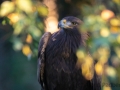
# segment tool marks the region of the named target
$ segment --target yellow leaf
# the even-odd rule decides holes
[[[87,80],[91,80],[93,77],[93,73],[89,72],[88,71],[85,75],[85,77]]]
[[[116,4],[120,4],[120,0],[113,0]]]
[[[22,27],[21,29],[20,25],[17,25],[15,28],[13,34],[15,35],[19,35],[22,31]]]
[[[27,43],[32,43],[32,36],[29,34],[28,33],[26,40]]]
[[[33,33],[33,35],[35,35],[37,37],[41,36],[41,31],[39,29],[35,29]]]
[[[12,23],[16,23],[19,19],[19,15],[16,13],[12,13],[7,16],[11,21]]]
[[[108,37],[110,33],[108,29],[106,28],[102,28],[100,32],[101,36],[106,37]]]
[[[39,6],[37,9],[39,14],[43,16],[47,16],[48,15],[48,11],[46,7],[44,6]]]
[[[115,16],[113,12],[110,10],[106,10],[108,9],[104,10],[101,12],[101,17],[105,20],[107,20]]]
[[[33,12],[32,11],[32,5],[31,0],[16,0],[16,3],[19,8],[27,13]]]
[[[86,56],[84,60],[84,61],[81,66],[82,70],[82,73],[84,77],[88,80],[91,80],[93,77],[93,71],[94,73],[93,66],[93,60],[90,56]]]
[[[79,59],[81,59],[85,57],[85,56],[84,52],[79,50],[79,52],[78,50],[76,54]]]
[[[119,44],[120,42],[120,35],[118,35],[117,40]]]
[[[23,54],[27,56],[31,54],[32,52],[29,46],[28,45],[24,45],[22,49]]]
[[[120,29],[120,28],[116,26],[112,26],[110,29],[112,33],[118,33]]]
[[[120,20],[119,20],[116,18],[110,20],[110,24],[114,26],[120,26]]]
[[[95,66],[96,73],[99,75],[102,75],[103,71],[103,65],[99,63],[98,62]]]
[[[107,75],[111,77],[115,77],[116,75],[116,71],[113,67],[109,66],[106,68],[106,71]]]
[[[110,84],[106,85],[104,85],[103,90],[112,90],[110,86]],[[108,85],[109,85],[109,86],[108,87]]]
[[[1,5],[0,14],[0,16],[3,16],[1,17],[5,16],[14,10],[14,3],[9,1],[4,1]]]

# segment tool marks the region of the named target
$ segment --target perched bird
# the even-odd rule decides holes
[[[79,32],[79,26],[81,25],[82,21],[78,18],[72,16],[68,16],[64,18],[59,22],[58,27],[60,30],[52,34],[50,32],[46,32],[42,37],[39,43],[38,62],[38,71],[37,69],[38,80],[43,88],[43,90],[101,90],[100,78],[98,77],[96,73],[94,73],[94,75],[92,79],[91,80],[87,80],[82,74],[82,70],[81,68],[77,68],[76,65],[78,58],[77,60],[76,51],[77,51],[79,47],[81,47],[85,46],[85,41],[87,37],[87,35]]]

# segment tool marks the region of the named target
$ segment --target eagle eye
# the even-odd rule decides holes
[[[73,25],[77,25],[77,23],[76,22],[72,22]]]

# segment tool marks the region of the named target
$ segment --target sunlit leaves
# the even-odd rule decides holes
[[[95,29],[95,31],[101,29],[103,27],[105,27],[106,23],[105,22],[100,16],[96,15],[89,15],[89,16],[84,18],[84,23],[82,27],[81,26],[82,30],[90,30],[94,31]]]
[[[120,35],[118,35],[117,37],[117,41],[120,45]]]
[[[22,50],[23,54],[29,57],[34,54],[34,55],[38,55],[37,54],[36,50],[38,49],[38,43],[41,36],[43,32],[44,25],[43,23],[43,19],[40,17],[44,17],[46,16],[48,12],[47,13],[47,8],[43,5],[42,5],[40,1],[24,0],[15,0],[11,1],[7,1],[3,2],[0,8],[1,12],[0,10],[0,16],[5,17],[8,19],[9,19],[9,24],[11,24],[14,29],[13,32],[13,34],[10,40],[13,42],[13,46],[14,50],[19,51],[17,50]],[[5,18],[2,22],[3,25],[5,25],[7,21]],[[33,54],[32,52],[33,50]]]
[[[42,33],[38,28],[33,25],[31,25],[28,29],[30,33],[33,37],[37,39],[38,38],[42,35]]]
[[[32,43],[32,36],[29,34],[28,33],[26,40],[27,43]]]
[[[38,6],[37,9],[39,14],[43,16],[47,16],[48,12],[47,7],[43,6]]]
[[[91,80],[93,77],[94,72],[93,61],[92,57],[90,55],[86,54],[84,50],[78,50],[76,54],[78,59],[76,66],[77,66],[77,67],[82,69],[82,73],[84,77],[88,80]]]
[[[114,18],[110,20],[110,24],[113,26],[120,26],[120,19]]]
[[[20,18],[18,17],[20,17],[18,13],[12,13],[7,16],[10,20],[11,22],[12,23],[16,23]]]
[[[83,22],[84,22],[81,27],[80,25],[82,31],[86,31],[90,32],[90,41],[88,38],[88,41],[90,45],[88,45],[90,51],[93,59],[97,62],[94,67],[97,74],[100,75],[105,75],[107,77],[112,78],[110,79],[116,78],[117,72],[115,67],[120,68],[118,67],[120,63],[119,64],[120,54],[120,46],[119,48],[120,40],[120,14],[115,14],[112,10],[108,10],[103,4],[98,4],[100,5],[95,5],[91,7],[86,5],[85,4],[82,8],[83,18]],[[77,52],[78,59],[82,57],[84,54],[84,57],[79,61],[82,61],[82,64],[85,60],[86,56],[85,55],[88,53],[84,52],[84,53],[80,51],[81,52]],[[118,0],[113,0],[114,2],[118,4]],[[88,70],[84,67],[83,71],[85,72]],[[114,66],[109,66],[109,63],[112,62],[112,65]],[[105,90],[107,89],[106,87],[102,87],[105,89]],[[107,90],[111,90],[111,88],[107,88],[109,89]],[[110,5],[113,5],[113,1],[112,4]],[[112,53],[116,52],[115,53],[115,54]],[[81,55],[81,56],[78,55],[82,54]],[[110,48],[113,47],[115,48]],[[110,59],[111,61],[109,61]],[[85,74],[84,75],[85,77]]]
[[[120,27],[115,26],[111,26],[110,29],[111,33],[116,34],[118,34],[119,30],[120,32]]]
[[[103,90],[112,90],[110,86],[109,87],[109,82],[108,85],[103,86]]]
[[[105,6],[103,5],[96,5],[92,6],[86,5],[82,5],[82,6],[81,10],[83,15],[86,16],[87,15],[91,15],[99,13],[99,11],[105,9]]]
[[[110,50],[107,46],[103,46],[99,48],[98,49],[95,53],[94,51],[94,59],[98,60],[96,64],[95,63],[95,68],[96,72],[98,75],[102,75],[104,71],[104,67],[105,69],[104,65],[108,62],[108,59],[110,54]]]
[[[2,25],[5,25],[10,24],[10,19],[6,17],[5,17],[3,21],[2,20]]]
[[[14,38],[13,41],[14,39],[13,45],[13,49],[16,50],[21,50],[23,45],[22,41],[20,39]]]
[[[109,29],[105,28],[102,28],[100,32],[101,36],[106,37],[107,37],[111,34],[110,33]]]
[[[32,54],[32,52],[29,45],[25,45],[22,47],[22,51],[24,55],[28,56]]]
[[[119,5],[120,5],[120,1],[118,0],[113,0],[113,2],[114,2]]]
[[[106,72],[106,73],[109,77],[114,78],[116,77],[116,72],[115,68],[108,66],[107,65]]]
[[[14,3],[9,1],[6,1],[2,3],[0,9],[1,7],[0,12],[0,16],[3,16],[1,17],[5,16],[10,13],[13,12],[14,8],[15,10],[15,6]]]
[[[32,11],[32,4],[31,0],[16,0],[15,2],[19,9],[20,9],[26,12],[27,13],[31,13]]]
[[[79,60],[77,60],[81,63],[82,63],[84,58],[85,58],[85,53],[84,52],[79,50],[79,52],[78,50],[76,54]]]
[[[119,67],[120,65],[120,61],[118,57],[116,56],[112,56],[111,59],[112,65],[115,67]]]
[[[97,63],[96,65],[95,63],[95,70],[97,74],[98,75],[102,75],[103,73],[103,68],[104,68],[102,64],[101,63]]]
[[[115,16],[113,12],[110,10],[105,9],[105,11],[104,9],[101,13],[101,17],[105,20],[107,20]]]
[[[83,77],[84,75],[86,79],[91,80],[93,78],[94,72],[94,70],[93,63],[94,65],[92,57],[88,55],[88,56],[85,57],[84,61],[81,65]]]
[[[118,46],[114,48],[115,51],[118,57],[120,58],[120,46],[119,48]]]

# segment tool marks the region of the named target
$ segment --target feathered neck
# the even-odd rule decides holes
[[[81,45],[86,46],[86,41],[88,39],[88,33],[87,32],[85,32],[84,33],[83,32],[82,33],[78,30],[78,28],[73,28],[73,29],[61,29],[60,32],[64,33],[68,37],[70,36],[70,39],[72,39],[73,36],[73,40],[75,39],[82,44]],[[73,41],[74,42],[74,41]]]
[[[81,35],[78,29],[76,28],[70,29],[66,29],[64,28],[59,31],[62,32],[66,34],[66,35],[70,35],[81,36]]]

